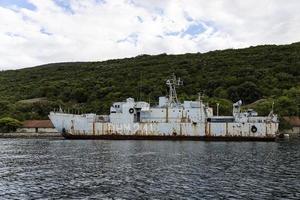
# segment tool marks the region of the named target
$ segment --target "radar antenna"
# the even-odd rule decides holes
[[[176,90],[176,86],[180,86],[183,85],[183,81],[178,78],[178,80],[173,72],[172,78],[167,80],[166,83],[169,88],[169,93],[168,104],[170,107],[174,105],[179,105],[179,102],[177,96]]]

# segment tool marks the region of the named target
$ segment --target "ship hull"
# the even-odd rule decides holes
[[[189,141],[275,141],[277,137],[256,137],[234,136],[168,136],[159,136],[157,135],[153,136],[149,135],[145,136],[139,135],[120,135],[116,134],[106,135],[75,135],[67,133],[63,133],[62,135],[65,139],[78,140],[161,140],[182,141],[184,140]]]
[[[59,114],[51,113],[49,117],[56,128],[67,139],[98,139],[121,140],[192,140],[215,141],[274,141],[276,138],[276,133],[278,129],[278,123],[251,123],[223,122],[217,122],[190,123],[180,122],[158,123],[154,122],[140,123],[125,123],[97,122],[84,116],[64,114]]]

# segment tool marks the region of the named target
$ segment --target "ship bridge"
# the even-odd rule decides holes
[[[177,104],[177,106],[170,106],[168,103],[168,97],[159,97],[159,104],[151,108],[149,103],[142,101],[135,102],[133,98],[129,98],[124,102],[117,102],[112,105],[110,109],[110,122],[115,123],[131,123],[138,122],[167,123],[174,122],[178,123],[183,122],[192,122],[194,123],[205,122],[205,119],[213,115],[212,108],[207,107],[200,101],[186,101],[182,104]]]
[[[166,84],[169,88],[169,95],[159,97],[159,102],[157,106],[150,107],[149,103],[142,101],[135,102],[134,98],[129,98],[124,102],[117,102],[112,105],[110,109],[110,122],[115,123],[133,123],[137,122],[154,123],[185,123],[183,122],[196,123],[205,122],[206,118],[212,116],[213,114],[212,108],[207,107],[209,106],[204,105],[199,96],[199,101],[184,101],[183,104],[178,100],[176,91],[176,87],[182,85],[182,81],[178,79],[173,74],[172,78],[166,81]]]

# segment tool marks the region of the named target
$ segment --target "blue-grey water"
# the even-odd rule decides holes
[[[82,141],[39,139],[0,139],[0,199],[7,199],[139,199],[300,199],[300,140],[293,140],[277,142],[216,142],[184,141],[180,142],[172,141]]]

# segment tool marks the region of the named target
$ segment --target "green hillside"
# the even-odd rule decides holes
[[[274,110],[281,115],[299,115],[300,93],[300,42],[289,45],[269,45],[253,47],[244,49],[216,51],[200,54],[168,55],[164,54],[153,56],[143,55],[132,58],[95,62],[57,63],[18,70],[0,71],[0,117],[13,117],[20,120],[46,118],[49,111],[60,105],[71,112],[87,112],[108,113],[110,104],[114,101],[120,101],[128,97],[148,101],[155,105],[158,96],[166,94],[167,90],[165,81],[173,72],[184,81],[184,85],[177,90],[181,99],[186,98],[197,99],[197,92],[204,92],[206,100],[214,107],[218,101],[221,105],[220,114],[231,114],[231,102],[241,99],[250,107],[254,107],[262,115],[268,114],[274,101]]]

